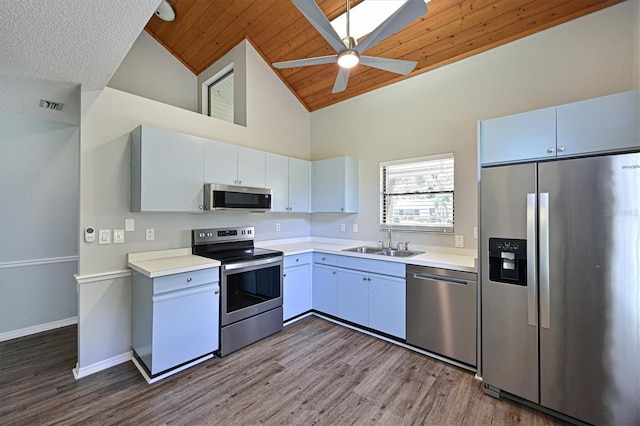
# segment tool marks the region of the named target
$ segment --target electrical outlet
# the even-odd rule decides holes
[[[341,232],[345,232],[346,230],[346,226],[344,223],[340,225],[340,230]]]
[[[155,235],[154,228],[147,228],[146,231],[145,237],[146,241],[152,241],[155,239]]]
[[[276,223],[276,232],[280,232],[281,230],[281,225],[280,223]]]
[[[460,235],[455,235],[455,247],[458,248],[463,248],[464,246],[464,236]]]
[[[478,239],[478,228],[476,227],[474,227],[474,239],[478,240],[476,239]]]
[[[114,229],[113,232],[113,238],[114,244],[118,244],[126,242],[125,241],[125,230],[123,229]]]
[[[99,238],[98,243],[101,244],[110,244],[111,242],[111,230],[109,229],[100,229],[99,232]]]
[[[354,224],[356,223],[352,224],[352,231],[353,233],[357,233],[358,231],[358,224]]]

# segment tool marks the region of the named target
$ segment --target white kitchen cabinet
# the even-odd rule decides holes
[[[358,191],[359,179],[359,164],[357,159],[345,156],[336,158],[316,161],[313,162],[313,175],[312,212],[331,212],[354,213],[358,212],[359,190]]]
[[[556,106],[488,120],[479,122],[479,140],[481,148],[481,165],[508,163],[538,159],[555,158],[556,154]]]
[[[312,290],[312,306],[314,310],[331,315],[337,316],[337,268],[333,266],[314,263],[313,267]]]
[[[266,153],[266,187],[272,190],[272,211],[281,212],[310,212],[310,177],[311,163],[307,161],[270,153]]]
[[[382,332],[402,339],[406,339],[406,282],[404,278],[388,277],[376,275],[371,275],[369,285],[369,304],[368,311],[369,327]]]
[[[367,327],[369,324],[369,283],[371,279],[365,272],[338,269],[337,305],[337,316],[347,321]]]
[[[130,141],[131,182],[130,195],[130,208],[132,212],[203,212],[203,139],[181,133],[145,125],[140,125],[131,132]]]
[[[640,90],[634,90],[563,105],[557,107],[557,135],[558,157],[565,156],[571,156],[608,151],[626,150],[640,147]]]
[[[288,157],[289,183],[289,211],[306,213],[310,212],[311,192],[311,162],[305,160]]]
[[[301,255],[291,255],[284,258],[283,297],[283,320],[285,321],[311,310],[311,257],[308,253]]]
[[[266,153],[262,151],[221,142],[213,140],[204,140],[204,182],[231,185],[265,188],[265,181]]]
[[[132,347],[138,358],[144,365],[151,376],[161,373],[185,363],[210,354],[218,349],[219,333],[219,267],[153,278],[149,278],[142,274],[134,271],[132,275]]]

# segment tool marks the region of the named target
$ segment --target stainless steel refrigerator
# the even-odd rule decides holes
[[[622,154],[483,168],[480,187],[481,229],[482,373],[486,392],[495,396],[507,393],[586,422],[595,424],[640,425],[640,153]]]

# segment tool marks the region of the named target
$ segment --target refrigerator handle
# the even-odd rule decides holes
[[[527,197],[527,302],[528,324],[532,326],[537,326],[536,310],[536,295],[537,291],[536,287],[537,283],[536,252],[537,239],[536,230],[536,213],[537,209],[536,202],[536,194],[528,192]]]
[[[548,329],[550,328],[550,272],[549,263],[550,259],[549,240],[549,193],[540,193],[539,227],[540,233],[539,239],[540,255],[540,319],[541,327]]]

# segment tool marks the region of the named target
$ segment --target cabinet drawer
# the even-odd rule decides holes
[[[283,267],[286,268],[307,264],[311,263],[311,253],[305,253],[303,254],[284,256]]]
[[[314,263],[317,263],[331,265],[335,266],[337,263],[338,256],[336,255],[321,253],[313,253],[313,259]]]
[[[354,269],[370,273],[374,273],[405,278],[405,263],[391,262],[345,256],[338,256],[338,266],[342,268]]]
[[[197,286],[204,284],[218,282],[219,280],[219,269],[217,266],[216,268],[212,268],[158,277],[153,280],[153,294],[155,295]]]

